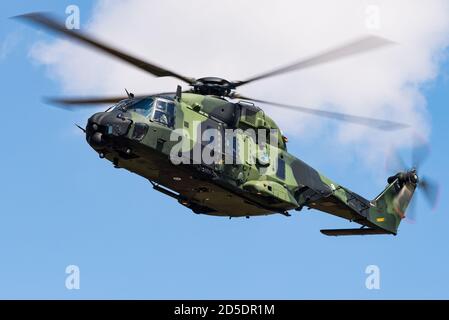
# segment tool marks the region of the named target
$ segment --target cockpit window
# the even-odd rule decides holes
[[[126,107],[127,106],[133,103],[133,100],[131,99],[125,99],[118,102],[106,110],[107,112],[113,110],[122,109],[123,111]]]
[[[120,109],[126,111],[132,111],[140,114],[147,117],[151,120],[168,127],[174,127],[175,115],[175,105],[173,101],[167,98],[156,98],[146,97],[148,98],[136,99],[128,99],[120,101],[116,105],[111,108],[116,109]]]
[[[152,112],[153,102],[154,104],[154,99],[152,98],[144,98],[131,103],[124,105],[126,106],[121,106],[119,107],[128,111],[132,111],[140,114],[146,117],[150,116]]]
[[[161,124],[169,127],[173,127],[174,125],[174,118],[175,106],[173,102],[173,101],[162,99],[157,99],[155,104],[155,108],[152,120]]]

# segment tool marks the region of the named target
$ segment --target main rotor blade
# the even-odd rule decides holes
[[[47,103],[65,107],[81,106],[84,107],[95,107],[99,104],[113,104],[125,99],[130,98],[127,96],[112,96],[108,97],[64,97],[60,98],[54,97],[48,97],[44,99]],[[150,96],[161,96],[166,95],[173,94],[173,92],[166,92],[164,93],[157,93],[135,96],[132,97],[135,99],[143,98]]]
[[[76,98],[78,97],[68,98],[56,98],[50,97],[43,99],[48,103],[57,105],[70,106],[94,106],[100,104],[111,104],[129,98],[125,96],[117,96],[115,97],[88,97],[82,98],[84,97]]]
[[[45,28],[56,33],[63,35],[104,52],[116,57],[158,77],[172,76],[190,84],[194,83],[194,79],[186,77],[157,65],[149,62],[144,61],[130,55],[112,47],[98,40],[91,36],[81,32],[67,29],[65,25],[61,23],[50,15],[40,12],[36,12],[13,17]]]
[[[359,54],[386,46],[394,44],[392,41],[376,36],[370,35],[355,40],[340,46],[328,50],[286,66],[274,70],[248,79],[243,81],[237,81],[232,83],[237,87],[248,83],[282,74],[297,70],[299,70],[325,63],[341,59],[353,55]]]
[[[402,129],[409,127],[409,125],[395,122],[387,120],[382,120],[371,118],[352,115],[341,113],[322,110],[290,105],[267,101],[246,97],[238,94],[234,94],[233,98],[239,98],[245,100],[249,100],[260,103],[267,104],[291,110],[310,114],[346,122],[362,125],[369,127],[375,128],[381,130],[390,131]]]

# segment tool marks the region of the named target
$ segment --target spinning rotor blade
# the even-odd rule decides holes
[[[116,103],[122,100],[130,98],[127,96],[112,96],[108,97],[79,97],[55,98],[53,97],[45,98],[45,102],[56,105],[66,107],[72,107],[76,106],[87,107],[94,107],[99,104],[111,104]],[[154,93],[145,95],[133,96],[134,100],[135,99],[143,98],[149,96],[160,96],[164,95],[173,94],[173,92],[166,92],[164,93]]]
[[[408,173],[413,172],[419,176],[419,168],[423,162],[427,159],[430,153],[430,145],[423,139],[416,135],[413,135],[413,148],[411,151],[412,167],[406,165],[399,153],[397,152],[390,153],[387,158],[387,169],[392,172],[397,173]],[[423,195],[430,208],[434,210],[437,205],[440,187],[438,183],[433,180],[426,177],[419,177],[416,186],[416,191]],[[416,222],[416,216],[417,200],[421,195],[416,194],[411,201],[405,215],[407,221],[412,222]],[[402,188],[407,189],[406,184]],[[411,182],[407,182],[408,185]]]
[[[171,76],[190,84],[194,83],[194,79],[186,77],[152,63],[144,61],[123,52],[98,40],[91,36],[81,32],[67,29],[65,25],[61,23],[50,15],[43,13],[37,12],[16,16],[15,18],[43,27],[49,30],[75,40],[109,54],[133,65],[155,76],[160,77]]]
[[[294,71],[341,59],[353,55],[359,54],[386,46],[394,44],[392,41],[376,36],[366,36],[340,46],[328,50],[300,61],[294,63],[290,65],[282,67],[266,73],[261,74],[243,81],[237,81],[233,83],[236,87],[247,84],[251,82]]]
[[[234,94],[231,98],[237,98],[271,105],[291,110],[310,114],[346,122],[362,125],[369,127],[375,128],[381,130],[390,131],[402,129],[409,127],[408,125],[391,121],[358,116],[335,112],[328,111],[297,106],[290,105],[267,101],[246,97],[238,94]]]
[[[45,98],[45,102],[52,104],[64,106],[93,106],[100,104],[111,104],[128,98],[125,96],[117,96],[115,97],[97,97],[75,98]]]
[[[439,193],[439,184],[429,178],[423,177],[418,183],[417,187],[417,191],[419,191],[424,197],[431,210],[435,210],[437,206]],[[411,201],[405,215],[406,220],[411,223],[415,223],[417,216],[417,207],[418,199],[420,195],[415,195]]]
[[[385,167],[388,173],[395,173],[407,171],[414,168],[418,171],[422,165],[428,157],[430,153],[430,146],[424,138],[420,137],[416,134],[412,134],[412,138],[411,161],[412,159],[411,166],[407,164],[410,161],[404,161],[404,159],[401,155],[397,150],[392,150],[387,154]]]
[[[396,174],[396,173],[405,171],[409,169],[408,166],[398,151],[390,149],[386,156],[385,163],[385,169],[388,174]]]
[[[419,169],[420,167],[425,161],[428,157],[430,153],[430,147],[428,143],[427,143],[423,140],[415,136],[414,139],[414,146],[412,152],[412,164],[414,168]]]
[[[407,209],[406,210],[405,217],[404,217],[407,222],[412,224],[416,222],[417,220],[417,215],[418,199],[417,195],[414,195],[414,197],[410,202]]]
[[[419,183],[418,187],[421,189],[424,196],[431,209],[435,209],[438,201],[439,190],[439,186],[438,183],[426,177],[423,177]]]

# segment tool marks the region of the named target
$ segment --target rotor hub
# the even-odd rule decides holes
[[[413,169],[407,172],[401,172],[395,175],[388,178],[388,183],[393,183],[396,179],[401,183],[411,183],[417,185],[419,182],[420,181],[416,169]]]
[[[206,95],[225,96],[229,95],[235,87],[233,83],[225,79],[217,77],[203,77],[205,78],[200,78],[195,81],[192,85],[195,93]]]
[[[408,177],[409,175],[409,181],[415,184],[418,184],[419,180],[419,179],[416,169],[413,169],[410,173],[409,171]]]

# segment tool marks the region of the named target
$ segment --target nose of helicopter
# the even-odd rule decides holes
[[[109,112],[100,112],[93,115],[88,119],[86,130],[86,141],[95,149],[101,149],[105,147],[116,137],[120,137],[125,136],[128,132],[132,121],[127,116],[126,112],[113,110]]]

